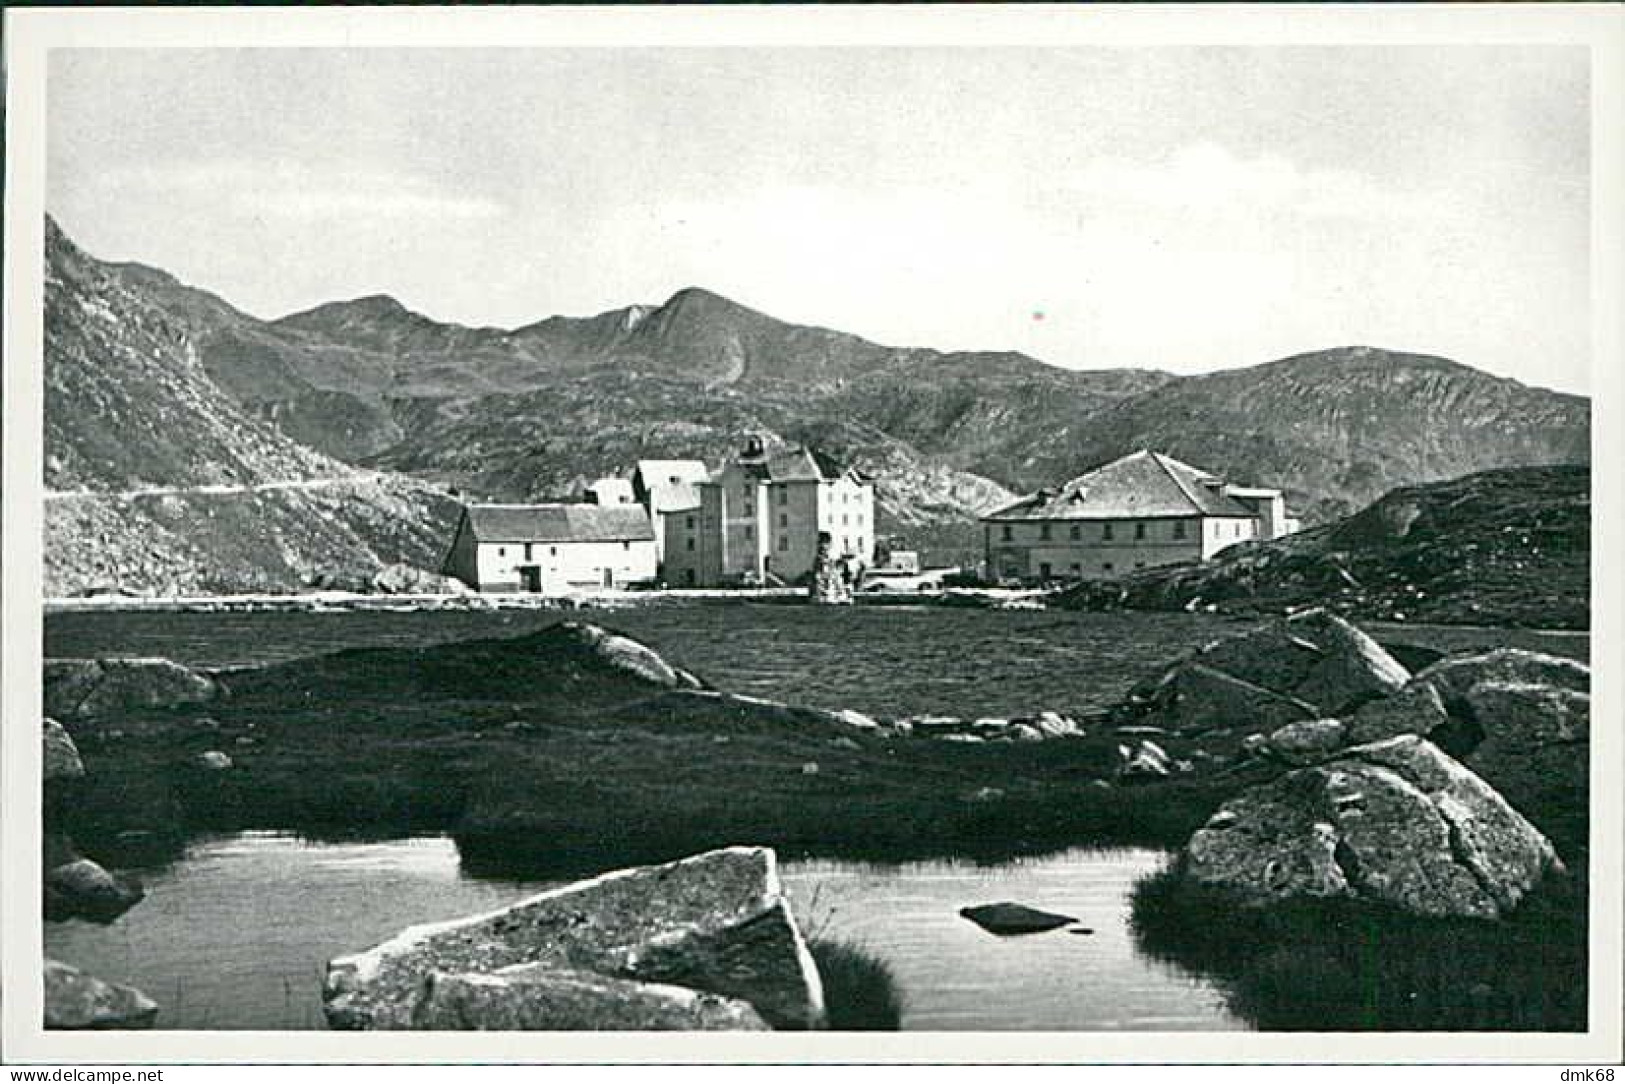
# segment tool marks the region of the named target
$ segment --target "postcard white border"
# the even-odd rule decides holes
[[[0,903],[0,958],[5,963],[0,1035],[7,1063],[371,1062],[1035,1062],[1613,1062],[1621,1053],[1621,784],[1625,782],[1625,690],[1622,579],[1601,557],[1625,553],[1622,381],[1625,140],[1621,140],[1625,10],[1616,5],[1400,5],[1072,6],[366,9],[14,9],[6,12],[7,111],[3,523],[3,753],[0,759],[0,867],[6,871]],[[45,51],[73,47],[698,46],[1341,45],[1398,44],[1577,44],[1591,48],[1593,108],[1594,665],[1593,799],[1590,1031],[1582,1034],[947,1033],[847,1034],[374,1034],[306,1032],[45,1033],[40,1029],[39,809],[40,600],[42,287]]]

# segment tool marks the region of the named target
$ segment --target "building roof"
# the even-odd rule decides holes
[[[704,463],[697,460],[650,460],[639,460],[633,473],[637,486],[646,497],[651,510],[664,512],[691,509],[700,505],[698,486],[706,481],[709,474]]]
[[[467,506],[465,511],[474,535],[479,542],[573,542],[654,540],[654,532],[648,513],[641,505],[548,504],[537,505],[489,504]]]
[[[752,477],[771,482],[808,481],[835,481],[851,473],[862,483],[863,477],[825,452],[803,446],[793,446],[775,452],[758,456],[741,456],[735,463]]]
[[[989,520],[1094,520],[1186,516],[1253,517],[1254,512],[1226,494],[1221,478],[1159,453],[1142,450],[1101,466],[1054,489],[1041,490],[982,518]]]
[[[593,496],[595,503],[602,505],[633,503],[635,499],[633,486],[630,479],[612,476],[596,479],[586,487],[588,493]]]

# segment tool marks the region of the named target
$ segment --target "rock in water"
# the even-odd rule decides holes
[[[46,958],[43,963],[44,1027],[48,1029],[139,1029],[150,1028],[158,1012],[158,1005],[140,991],[130,986],[107,983],[66,964]]]
[[[49,784],[82,777],[85,771],[77,748],[61,724],[47,717],[42,723],[43,739],[42,761],[43,781]]]
[[[108,924],[144,898],[144,891],[138,884],[116,876],[94,861],[79,856],[46,870],[43,887],[43,914],[50,921],[62,921],[73,918],[83,919]]]
[[[1179,865],[1186,879],[1233,893],[1244,904],[1261,905],[1296,897],[1340,897],[1386,904],[1419,915],[1497,918],[1508,912],[1550,871],[1562,868],[1549,842],[1484,781],[1422,738],[1406,736],[1348,749],[1324,764],[1298,770],[1229,800],[1188,842]]]
[[[771,1026],[782,1029],[817,1028],[824,1022],[822,985],[779,883],[774,853],[770,849],[738,847],[709,852],[667,864],[622,870],[536,895],[495,912],[409,929],[368,951],[330,961],[323,995],[328,1023],[338,1029],[408,1029],[430,990],[429,975],[494,975],[522,964],[529,967],[512,986],[545,985],[547,973],[589,973],[638,985],[676,986],[746,1002]],[[500,999],[488,991],[478,997],[463,987],[446,996],[467,1007],[487,997],[529,1020],[540,1021],[546,1005],[585,1005],[578,975],[562,991],[516,990]],[[591,996],[610,999],[600,1006],[604,1026],[636,1016],[664,995],[658,990],[632,1005],[611,1005],[620,987],[604,983]],[[454,1010],[424,1009],[425,1016],[443,1022]]]
[[[1044,911],[1011,902],[1005,902],[962,908],[958,914],[992,933],[1005,936],[1047,931],[1071,924],[1078,921],[1073,917]]]
[[[644,982],[534,964],[525,964],[491,973],[430,973],[413,1011],[411,1027],[421,1030],[758,1030],[772,1030],[748,1002],[678,986]]]
[[[162,658],[113,658],[97,660],[45,660],[43,671],[45,713],[66,718],[79,718],[141,709],[166,708],[215,700],[224,694],[224,689],[214,678]]]

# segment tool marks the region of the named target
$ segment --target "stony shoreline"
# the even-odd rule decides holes
[[[560,596],[525,593],[485,594],[366,594],[354,592],[322,591],[294,594],[259,594],[184,596],[106,595],[44,599],[44,614],[103,612],[243,613],[262,612],[461,611],[620,609],[675,602],[714,604],[743,603],[797,603],[809,601],[805,588],[707,589],[603,590]],[[904,593],[879,592],[853,595],[853,602],[865,605],[961,605],[990,607],[1037,608],[1034,591],[1004,589],[956,589],[947,591]]]

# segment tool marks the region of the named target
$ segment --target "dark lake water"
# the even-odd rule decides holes
[[[198,666],[227,667],[287,660],[356,646],[419,645],[470,638],[517,636],[561,620],[587,620],[628,633],[729,691],[888,716],[927,713],[1004,716],[1043,709],[1078,711],[1114,703],[1132,683],[1205,642],[1250,626],[1205,615],[984,611],[934,607],[824,608],[770,604],[673,604],[611,611],[190,614],[90,613],[50,615],[45,622],[45,654],[52,656],[157,655]],[[787,862],[782,869],[805,927],[867,947],[891,963],[907,999],[905,1026],[918,1029],[1191,1030],[1245,1027],[1210,984],[1138,954],[1127,929],[1128,891],[1164,859],[1154,851],[1077,851],[995,866],[939,862],[886,865],[823,861]],[[319,978],[326,959],[371,945],[406,926],[488,909],[546,886],[474,879],[461,873],[453,844],[440,838],[359,844],[308,844],[281,836],[249,834],[198,843],[183,860],[147,874],[148,899],[105,929],[74,923],[46,928],[47,952],[108,979],[131,982],[161,1002],[163,1027],[305,1029],[320,1026]],[[961,906],[1005,899],[1075,915],[1097,933],[995,939],[956,915]],[[1380,638],[1446,649],[1514,645],[1586,657],[1587,637],[1511,631],[1367,626]]]
[[[726,690],[832,709],[847,708],[888,716],[936,712],[968,716],[1087,708],[1112,704],[1134,682],[1198,645],[1253,625],[1208,615],[1002,611],[907,606],[826,608],[801,605],[675,603],[623,609],[585,611],[274,613],[62,613],[45,618],[46,656],[159,655],[195,666],[224,667],[279,661],[359,646],[413,646],[471,638],[518,636],[565,619],[591,621],[635,636]],[[1584,658],[1587,637],[1517,631],[1368,626],[1378,636],[1447,649],[1474,646],[1526,646]]]
[[[886,865],[817,860],[783,863],[780,874],[806,932],[856,944],[888,961],[903,993],[905,1030],[1205,1030],[1245,1028],[1210,983],[1138,954],[1127,925],[1127,895],[1135,879],[1157,868],[1163,857],[1154,851],[1078,851],[989,867],[943,861]],[[410,925],[490,910],[551,886],[549,882],[494,882],[462,876],[453,843],[440,837],[361,844],[314,844],[279,835],[248,833],[197,844],[183,861],[146,875],[147,899],[108,928],[76,923],[46,927],[46,952],[110,980],[134,983],[162,1005],[159,1027],[182,1029],[306,1029],[323,1027],[319,989],[327,959],[369,947]],[[1011,898],[1076,917],[1095,932],[1087,936],[1058,931],[1012,938],[994,937],[957,915],[960,906]]]

